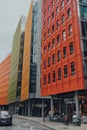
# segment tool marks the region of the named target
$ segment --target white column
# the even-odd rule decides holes
[[[53,116],[53,97],[51,95],[51,112]]]
[[[42,118],[44,115],[44,99],[42,99]]]
[[[80,116],[80,112],[79,105],[78,92],[78,91],[75,92],[75,96],[76,108],[76,112],[77,116]]]
[[[61,109],[60,98],[59,101],[59,113],[61,116]]]

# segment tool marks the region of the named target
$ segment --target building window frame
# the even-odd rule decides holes
[[[57,57],[58,61],[59,62],[61,58],[61,56],[60,49],[57,53]]]
[[[71,9],[70,7],[67,11],[67,17],[70,18],[72,13],[71,14]]]
[[[54,27],[54,23],[52,26],[52,33],[54,33],[55,28]]]
[[[63,48],[63,58],[66,58],[67,54],[67,50],[65,45]]]
[[[71,36],[72,34],[72,24],[68,25],[68,35]]]
[[[46,75],[44,75],[44,85],[46,85]]]
[[[60,25],[59,20],[57,20],[56,23],[56,29],[58,29]]]
[[[57,44],[61,43],[60,42],[60,35],[58,33],[57,38]]]
[[[50,67],[50,57],[48,57],[48,67]]]
[[[62,75],[61,70],[61,68],[58,68],[58,80],[61,80]]]
[[[51,78],[51,76],[49,72],[48,74],[48,84],[50,84]]]
[[[65,15],[63,14],[61,19],[62,23],[62,25],[65,21]]]
[[[55,44],[55,38],[53,38],[52,41],[52,48],[54,48]]]
[[[50,41],[48,44],[48,52],[50,52]]]
[[[66,64],[64,67],[64,78],[67,78],[68,76],[68,66]]]
[[[53,82],[57,81],[56,80],[56,71],[54,70],[52,74],[53,74]]]
[[[56,60],[56,55],[54,54],[52,54],[52,64],[55,64]]]
[[[62,40],[66,40],[66,31],[65,28],[62,32]]]
[[[54,12],[52,12],[52,21],[54,18]]]
[[[44,69],[46,69],[46,60],[44,60]]]
[[[70,55],[74,53],[74,47],[73,42],[70,42],[69,45]]]
[[[75,75],[75,63],[73,62],[71,62],[71,74],[72,76]]]

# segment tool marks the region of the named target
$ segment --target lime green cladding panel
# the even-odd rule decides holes
[[[12,54],[11,63],[11,67],[9,81],[8,97],[8,103],[12,103],[16,101],[16,97],[17,85],[18,71],[19,60],[20,46],[21,32],[21,18],[20,20],[15,33],[13,39]]]

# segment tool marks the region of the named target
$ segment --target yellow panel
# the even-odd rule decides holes
[[[26,24],[25,35],[24,46],[24,50],[23,63],[22,78],[21,94],[21,101],[27,100],[29,97],[29,84],[30,80],[29,82],[30,78],[30,61],[31,47],[31,42],[32,28],[32,4],[31,4],[28,16]]]

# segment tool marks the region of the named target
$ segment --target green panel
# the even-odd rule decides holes
[[[21,18],[18,25],[18,26],[14,35],[13,42],[12,52],[11,67],[9,81],[8,97],[8,103],[11,103],[16,101],[16,97],[17,85],[18,71],[19,57],[20,50],[20,46],[21,32]]]

